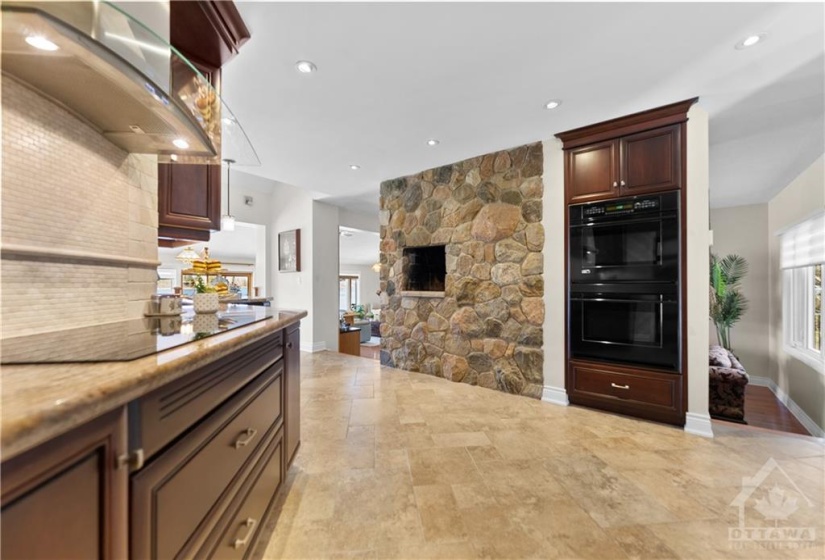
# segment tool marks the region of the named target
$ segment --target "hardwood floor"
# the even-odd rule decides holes
[[[361,343],[360,350],[360,356],[376,360],[380,359],[380,345],[372,346],[367,346]]]
[[[806,435],[811,435],[805,428],[793,415],[783,403],[779,401],[774,393],[767,387],[748,384],[746,388],[745,399],[745,419],[750,426],[775,430],[790,433]]]

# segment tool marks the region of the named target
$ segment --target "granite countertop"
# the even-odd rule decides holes
[[[0,436],[3,458],[6,459],[25,451],[152,391],[271,333],[294,323],[307,316],[307,312],[302,310],[283,310],[269,308],[271,315],[268,319],[131,361],[84,363],[61,363],[18,365],[4,365],[0,371],[0,382],[2,386]]]

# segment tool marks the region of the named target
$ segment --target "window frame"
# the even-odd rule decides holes
[[[825,374],[825,345],[820,341],[820,350],[813,348],[814,342],[815,287],[814,282],[815,267],[820,265],[812,265],[804,267],[792,268],[783,270],[782,298],[783,318],[783,347],[786,353],[814,368],[821,374]]]
[[[339,286],[342,281],[347,281],[347,292],[349,304],[346,308],[339,310],[342,312],[350,311],[353,304],[358,305],[360,304],[360,275],[354,274],[339,274]],[[358,284],[354,287],[352,284]],[[340,298],[339,300],[339,306],[340,304]]]

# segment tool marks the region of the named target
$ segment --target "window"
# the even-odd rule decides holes
[[[825,260],[825,214],[819,215],[782,233],[781,246],[781,257],[783,272],[783,325],[785,350],[792,355],[825,373],[825,355],[822,338],[822,313],[823,271]]]
[[[359,278],[358,276],[342,275],[339,278],[339,309],[342,311],[347,311],[351,309],[351,305],[360,303],[359,292],[360,294]]]

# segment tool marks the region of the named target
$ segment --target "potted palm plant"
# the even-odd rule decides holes
[[[710,316],[715,325],[719,344],[725,348],[731,350],[730,330],[733,325],[740,320],[743,314],[747,311],[748,305],[747,299],[740,293],[740,282],[748,270],[748,263],[744,258],[735,254],[728,255],[721,259],[715,254],[710,255]]]

